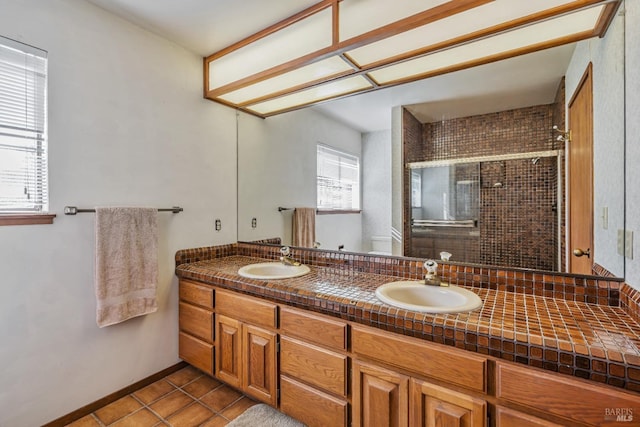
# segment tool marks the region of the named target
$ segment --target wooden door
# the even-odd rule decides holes
[[[579,274],[592,274],[593,249],[593,120],[592,67],[590,63],[569,104],[569,127],[571,131],[571,137],[568,143],[569,201],[568,205],[569,219],[569,272]],[[580,249],[589,255],[575,256],[574,251]]]
[[[411,379],[410,419],[412,427],[486,427],[487,415],[487,405],[485,400],[481,399],[418,380]]]
[[[242,324],[238,321],[222,315],[216,315],[216,349],[215,353],[216,369],[216,375],[219,379],[236,388],[241,388],[242,384],[242,372],[241,365],[242,361],[241,348],[241,332]]]
[[[277,346],[277,337],[275,333],[256,327],[244,324],[242,333],[243,337],[243,390],[248,394],[258,399],[275,407],[277,403]]]
[[[408,377],[379,367],[362,363],[354,360],[353,367],[353,405],[352,426],[373,427],[408,427]]]

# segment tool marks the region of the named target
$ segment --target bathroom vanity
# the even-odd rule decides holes
[[[374,291],[381,284],[402,278],[415,279],[422,273],[419,261],[389,257],[352,256],[326,251],[298,251],[292,255],[311,267],[310,274],[296,278],[270,281],[244,278],[237,274],[238,269],[249,264],[277,259],[277,246],[241,244],[181,251],[176,256],[180,290],[180,357],[197,368],[311,426],[507,426],[632,425],[640,414],[640,395],[634,390],[640,359],[636,345],[638,325],[618,308],[602,306],[600,320],[586,317],[578,322],[582,337],[588,335],[585,329],[590,324],[598,337],[606,334],[626,340],[628,347],[620,362],[615,362],[619,355],[609,349],[600,359],[596,342],[587,343],[588,357],[584,354],[575,334],[562,341],[559,325],[546,325],[548,318],[564,324],[570,318],[553,298],[479,287],[469,287],[483,299],[483,307],[473,312],[435,315],[392,308],[377,300]],[[587,311],[590,304],[566,301],[569,310]],[[521,333],[517,327],[523,315],[531,328]],[[554,343],[547,335],[550,330],[558,332]],[[604,320],[613,320],[606,331],[601,330]],[[605,384],[595,375],[604,369]],[[589,379],[575,378],[591,372]]]

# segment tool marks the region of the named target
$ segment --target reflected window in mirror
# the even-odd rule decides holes
[[[360,160],[358,156],[338,150],[323,144],[317,144],[317,209],[321,211],[360,211]]]
[[[422,178],[419,172],[412,171],[411,178],[411,202],[412,208],[422,208]]]

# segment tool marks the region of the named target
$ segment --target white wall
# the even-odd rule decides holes
[[[244,113],[238,115],[238,166],[239,174],[238,239],[249,241],[273,237],[281,237],[284,244],[291,244],[292,211],[278,212],[277,207],[316,207],[316,144],[322,143],[359,156],[361,152],[361,133],[311,109],[304,109],[268,118],[264,120]],[[317,215],[316,220],[316,240],[321,243],[321,249],[337,249],[338,245],[344,244],[347,251],[360,251],[361,229],[361,216],[357,214],[339,214],[335,215]],[[251,228],[251,218],[257,218],[257,228]]]
[[[391,130],[392,146],[391,150],[392,164],[392,248],[392,254],[398,256],[402,256],[403,252],[403,225],[404,221],[403,206],[403,173],[404,169],[403,158],[403,139],[404,141],[402,113],[403,107],[395,105],[392,109],[392,123]]]
[[[49,51],[49,128],[51,211],[58,215],[53,225],[0,227],[0,426],[15,427],[41,425],[178,362],[177,347],[177,281],[174,274],[174,255],[177,249],[234,242],[236,238],[235,111],[202,99],[202,58],[80,0],[0,0],[0,34]],[[160,219],[158,312],[102,329],[96,327],[93,282],[93,215],[63,216],[64,205],[84,207],[115,204],[166,207],[179,204],[186,210],[181,214],[162,213]],[[223,231],[213,231],[214,218],[222,219]]]
[[[625,266],[625,278],[627,283],[640,290],[640,236],[640,169],[638,165],[640,161],[640,116],[640,2],[636,0],[626,1],[625,29],[626,63],[625,69],[626,75],[626,206],[626,229],[634,232],[633,259],[627,259]]]
[[[362,250],[367,252],[372,250],[371,237],[376,236],[391,237],[391,130],[380,131],[367,133],[362,135],[362,186],[363,190],[362,203]]]
[[[578,43],[566,74],[566,97],[568,103],[573,95],[589,63],[592,62],[593,66],[594,166],[594,261],[619,277],[624,276],[624,257],[617,254],[617,230],[624,228],[624,154],[625,141],[624,128],[624,17],[616,16],[604,38],[591,39]],[[607,228],[603,227],[602,212],[604,207],[608,208],[608,221]]]

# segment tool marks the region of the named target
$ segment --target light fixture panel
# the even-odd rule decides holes
[[[452,3],[460,0],[410,0],[394,1],[392,7],[389,7],[390,0],[344,0],[339,3],[339,9],[340,23],[339,27],[340,41],[344,41],[408,17],[433,8],[446,3]]]
[[[296,59],[332,45],[332,15],[330,7],[320,11],[267,36],[214,60],[209,63],[209,90],[215,89],[279,65]]]
[[[241,104],[245,102],[275,93],[323,78],[329,77],[352,70],[352,66],[338,56],[334,56],[317,62],[270,79],[265,80],[247,87],[219,96],[222,100],[236,104]]]
[[[511,0],[496,0],[491,2],[414,29],[347,52],[349,56],[361,66],[364,66],[439,43],[443,41],[450,40],[526,16],[567,4],[574,0],[546,0],[515,2]]]
[[[602,11],[605,6],[601,5],[595,7],[544,21],[531,25],[432,54],[373,71],[369,73],[374,80],[381,84],[393,83],[440,70],[454,67],[460,64],[493,56],[554,40],[568,35],[581,33],[593,30],[597,23]]]
[[[251,105],[246,108],[258,114],[265,115],[272,113],[297,107],[351,93],[371,88],[372,84],[368,80],[361,76],[355,76],[343,79],[316,86],[305,90],[271,100]]]

